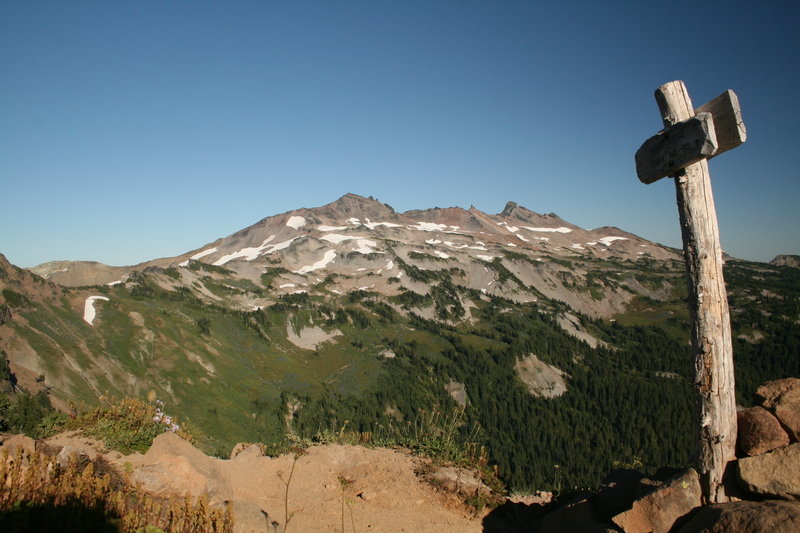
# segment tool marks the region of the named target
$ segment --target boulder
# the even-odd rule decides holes
[[[17,450],[21,448],[25,453],[35,453],[37,444],[35,440],[25,435],[20,434],[18,435],[13,435],[3,439],[0,443],[0,454],[7,450],[9,456],[12,457],[17,453]]]
[[[426,476],[434,485],[442,488],[448,492],[456,494],[460,494],[465,497],[481,494],[487,495],[491,493],[491,489],[483,483],[479,475],[467,469],[449,466],[451,467],[440,467],[433,470]]]
[[[773,413],[785,430],[787,431],[792,442],[796,442],[800,441],[800,387],[787,391],[774,401]]]
[[[258,531],[269,531],[271,520],[267,512],[263,510],[260,506],[252,502],[246,501],[237,501],[230,502],[230,505],[234,520],[233,533],[250,533]]]
[[[660,487],[634,501],[631,508],[613,517],[612,521],[626,533],[666,533],[671,530],[678,520],[687,515],[695,508],[701,505],[701,490],[698,473],[693,469],[688,469],[668,480]]]
[[[207,495],[211,503],[218,503],[231,499],[232,491],[217,467],[219,460],[206,455],[191,444],[172,432],[166,432],[155,438],[152,445],[143,457],[140,464],[132,473],[132,480],[147,491],[161,497],[182,496],[188,493],[193,496]]]
[[[710,505],[699,509],[676,533],[795,533],[800,531],[800,502],[786,501],[767,501],[762,502],[742,501]]]
[[[771,452],[753,457],[742,458],[737,461],[737,470],[742,488],[752,493],[768,497],[786,499],[800,499],[800,443],[794,443]]]
[[[789,444],[789,437],[776,417],[762,407],[756,406],[737,412],[738,433],[737,444],[741,455],[753,456],[765,453]]]
[[[788,392],[794,390],[800,390],[800,378],[785,378],[766,382],[759,387],[755,393],[755,403],[759,404],[768,409],[772,409],[779,397]]]
[[[62,467],[67,467],[71,465],[84,465],[88,463],[89,459],[88,455],[82,452],[81,450],[70,445],[64,445],[56,456],[56,462]]]
[[[252,458],[261,457],[265,454],[262,445],[254,443],[238,442],[233,448],[230,455],[230,459],[239,458],[239,460],[246,460]]]

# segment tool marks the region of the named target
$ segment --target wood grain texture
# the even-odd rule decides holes
[[[685,168],[684,172],[675,178],[676,190],[684,247],[684,253],[689,283],[689,308],[692,319],[692,342],[695,361],[696,423],[698,448],[697,459],[704,498],[708,503],[720,503],[728,501],[723,479],[728,463],[735,460],[735,447],[737,426],[732,349],[729,312],[722,269],[722,253],[707,161],[702,160]],[[684,82],[676,81],[664,85],[656,91],[656,98],[666,127],[691,117],[694,112]]]
[[[696,114],[707,112],[712,115],[716,135],[718,143],[718,149],[709,159],[736,147],[746,141],[746,128],[744,124],[737,95],[732,90],[728,90],[695,110]]]

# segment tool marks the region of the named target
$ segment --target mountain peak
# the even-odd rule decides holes
[[[314,210],[331,217],[340,216],[349,216],[373,218],[392,216],[397,215],[392,207],[381,202],[372,196],[366,197],[351,193],[347,193],[335,201]]]
[[[511,216],[514,210],[514,209],[518,207],[517,203],[512,201],[508,201],[505,207],[501,213],[499,214],[502,216],[507,217]]]

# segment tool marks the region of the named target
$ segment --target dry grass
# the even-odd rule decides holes
[[[230,508],[211,508],[203,497],[196,499],[156,499],[139,491],[102,460],[93,461],[73,459],[66,465],[60,465],[55,458],[38,452],[30,453],[19,450],[13,457],[5,453],[0,459],[0,530],[5,532],[24,531],[61,531],[143,533],[169,532],[182,533],[232,533],[233,523]]]

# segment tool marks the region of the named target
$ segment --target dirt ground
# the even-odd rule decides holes
[[[175,435],[168,433],[159,436],[146,454],[125,455],[105,450],[102,442],[74,433],[66,433],[47,440],[48,445],[67,448],[70,453],[84,453],[92,458],[101,455],[125,472],[146,491],[159,495],[207,494],[212,504],[232,501],[236,522],[235,532],[283,532],[288,519],[287,532],[294,533],[329,531],[356,532],[385,532],[454,533],[520,531],[505,520],[487,515],[489,510],[478,510],[465,504],[465,498],[479,490],[478,479],[471,472],[449,468],[440,472],[427,461],[401,450],[341,445],[314,446],[299,452],[273,457],[263,456],[257,446],[246,447],[232,459],[220,459],[207,456]]]

